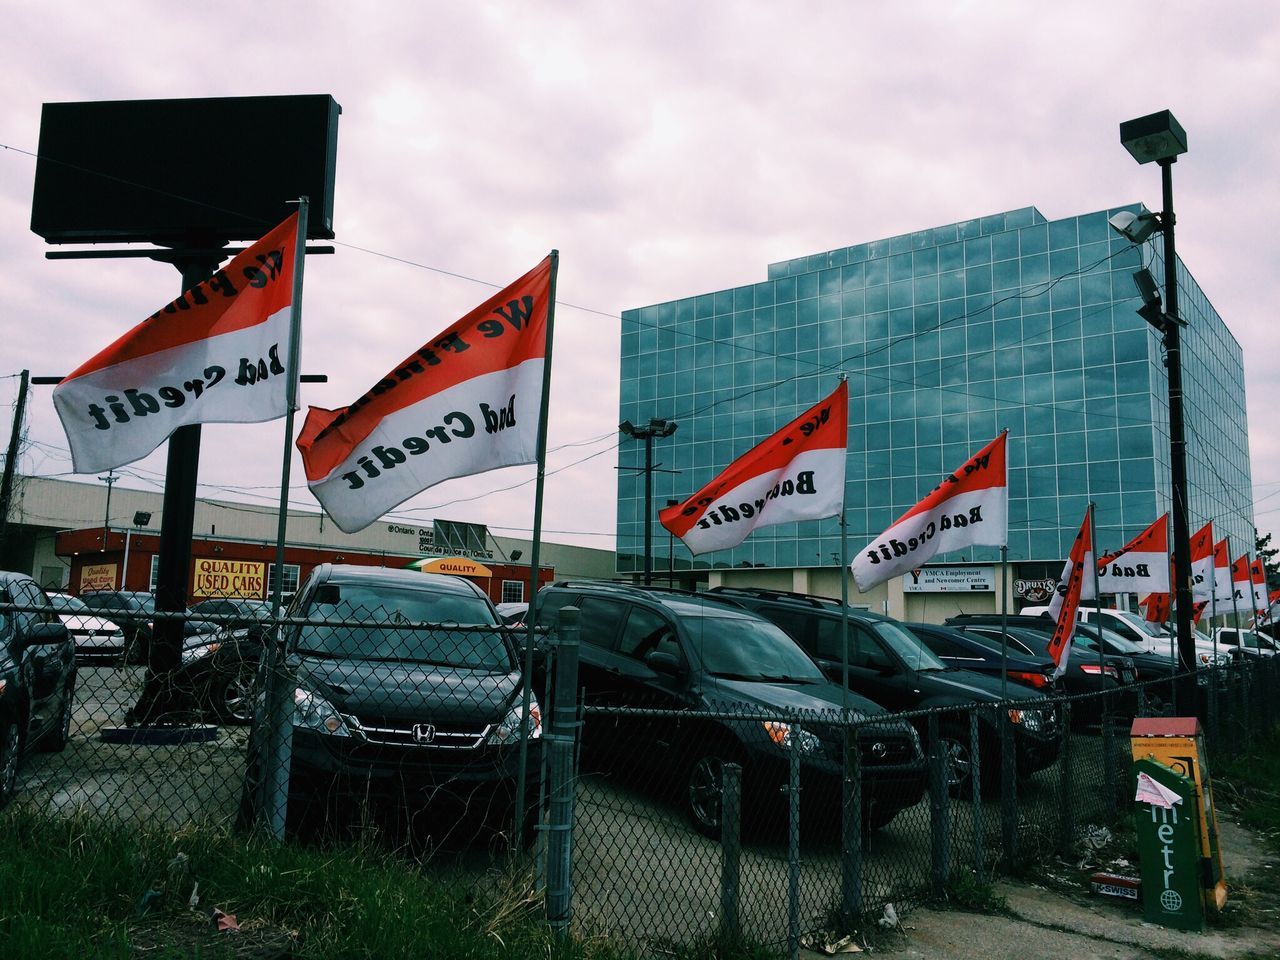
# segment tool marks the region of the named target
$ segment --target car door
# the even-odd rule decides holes
[[[622,627],[616,651],[618,662],[618,705],[666,711],[682,711],[691,706],[689,687],[689,661],[681,646],[676,626],[661,612],[639,605],[631,605]],[[634,755],[646,763],[670,770],[670,764],[683,762],[688,745],[681,734],[680,718],[648,715],[619,716],[618,729]],[[657,670],[646,660],[651,655],[662,663]]]
[[[51,706],[60,694],[65,680],[66,644],[38,644],[26,646],[21,658],[30,700],[30,715],[33,726],[42,724],[49,717]],[[61,622],[46,595],[33,581],[21,581],[15,586],[18,603],[35,609],[19,614],[19,633],[25,645],[36,625]]]

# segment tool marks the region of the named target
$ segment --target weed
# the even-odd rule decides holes
[[[961,869],[953,872],[945,891],[945,900],[953,906],[965,910],[987,914],[1008,912],[1007,898],[997,893],[993,884],[980,878],[970,869]]]

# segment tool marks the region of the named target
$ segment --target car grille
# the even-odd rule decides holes
[[[412,723],[383,720],[367,723],[353,717],[359,730],[368,742],[403,747],[440,750],[473,750],[482,746],[493,725],[487,725],[480,729],[446,724],[433,724],[428,722]]]

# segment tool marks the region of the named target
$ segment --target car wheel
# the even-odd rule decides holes
[[[62,698],[59,716],[56,725],[36,743],[36,749],[41,752],[52,753],[59,753],[63,751],[70,741],[70,729],[74,711],[75,697],[74,698],[75,681],[73,677],[65,687]]]
[[[21,753],[21,731],[19,722],[8,722],[0,730],[0,807],[6,804],[12,799],[15,789]]]
[[[226,673],[217,677],[212,684],[210,692],[211,706],[217,718],[228,724],[245,725],[251,722],[253,718],[257,685],[258,663],[254,660],[241,660],[228,669]]]
[[[686,811],[694,828],[703,835],[713,839],[720,839],[723,810],[722,785],[723,766],[730,762],[742,762],[726,754],[725,750],[701,753],[689,767],[686,779],[685,803]]]
[[[970,749],[969,731],[949,730],[945,729],[939,732],[939,744],[942,751],[944,777],[949,792],[954,796],[963,796],[970,786],[973,769],[973,760]]]

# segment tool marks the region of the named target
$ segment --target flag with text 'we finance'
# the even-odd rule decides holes
[[[1145,594],[1171,592],[1167,529],[1168,514],[1165,514],[1118,551],[1098,561],[1098,592],[1102,594],[1131,593]]]
[[[1008,490],[1006,468],[1006,433],[1002,433],[953,473],[949,475],[923,500],[904,514],[882,534],[866,546],[850,565],[859,590],[865,592],[874,586],[922,565],[935,555],[975,545],[1003,546],[1007,544]]]
[[[199,423],[268,421],[286,415],[291,306],[298,217],[294,214],[215,273],[139,324],[71,373],[53,390],[53,402],[67,435],[76,473],[116,468],[148,456],[179,427]]]
[[[297,442],[311,491],[340,529],[349,534],[360,530],[406,500],[440,482],[501,467],[536,462],[554,258],[550,256],[530,272],[497,293],[406,358],[351,405],[334,410],[311,407]]]
[[[847,449],[848,385],[843,380],[833,393],[729,465],[725,470],[685,501],[659,512],[661,525],[685,543],[694,555],[738,546],[755,529],[780,523],[837,516],[843,508]]]
[[[1082,599],[1093,598],[1092,581],[1094,577],[1094,554],[1091,531],[1092,521],[1092,504],[1087,509],[1082,525],[1074,541],[1049,607],[1049,613],[1055,625],[1047,652],[1055,662],[1055,678],[1064,675],[1069,661],[1071,645],[1077,622],[1077,615]]]

